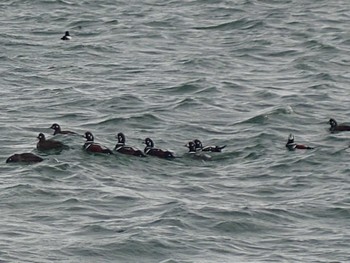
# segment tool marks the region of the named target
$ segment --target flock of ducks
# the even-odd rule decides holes
[[[145,146],[144,151],[125,145],[126,141],[124,133],[118,133],[116,137],[118,141],[113,151],[102,145],[94,142],[94,137],[91,132],[87,131],[83,136],[86,140],[82,148],[87,152],[102,154],[114,154],[115,152],[119,153],[141,157],[146,157],[147,155],[154,156],[161,158],[170,159],[175,158],[174,152],[157,148],[154,147],[154,141],[150,138],[146,138],[144,141]],[[185,145],[189,150],[189,153],[197,157],[204,159],[209,159],[212,157],[202,153],[205,152],[221,152],[227,145],[219,146],[203,146],[200,140],[196,139],[189,142]],[[37,150],[42,152],[53,151],[60,151],[65,149],[69,149],[69,147],[61,142],[51,139],[47,139],[43,133],[39,133],[38,137]],[[32,153],[22,153],[18,154],[15,154],[7,158],[6,163],[16,162],[22,162],[29,163],[40,162],[44,160],[43,158]],[[293,134],[290,134],[287,141],[286,146],[288,150],[305,149],[313,149],[315,148],[302,144],[295,143]],[[335,119],[331,118],[329,121],[330,127],[330,132],[350,131],[350,125],[338,124]],[[79,135],[76,132],[61,130],[60,124],[54,123],[50,128],[54,130],[54,135],[61,134]],[[67,30],[61,40],[69,40],[72,38]]]
[[[143,143],[146,145],[143,151],[126,145],[126,139],[124,133],[118,133],[116,137],[118,141],[113,150],[110,149],[94,141],[94,137],[91,132],[87,131],[83,136],[86,140],[83,146],[83,150],[89,153],[100,154],[107,154],[111,155],[117,153],[140,157],[153,156],[166,159],[171,159],[176,158],[173,152],[167,150],[163,150],[154,146],[154,141],[150,138],[146,138]],[[185,145],[188,149],[188,153],[193,156],[204,160],[208,160],[212,157],[205,153],[212,152],[221,152],[227,145],[219,146],[203,146],[201,141],[198,139],[189,142]],[[37,150],[40,152],[55,152],[64,150],[70,148],[62,142],[52,139],[47,139],[43,133],[39,133],[38,137]],[[19,154],[15,154],[7,158],[6,163],[18,162],[31,163],[40,162],[44,160],[43,158],[32,153],[21,153]],[[302,144],[294,143],[294,136],[290,134],[287,141],[286,146],[288,150],[305,149],[313,149],[315,148]],[[329,120],[330,127],[330,132],[350,131],[350,125],[338,124],[334,118]],[[74,132],[62,130],[60,126],[55,122],[50,128],[54,130],[53,135],[61,134],[68,135],[80,135]]]
[[[187,145],[190,150],[190,152],[195,152],[199,149],[202,151],[211,151],[215,152],[217,151],[221,151],[220,147],[216,148],[215,147],[211,148],[205,148],[201,147],[201,142],[198,140],[194,140],[196,141],[191,142]],[[286,146],[289,150],[302,149],[313,149],[315,148],[305,145],[301,144],[297,144],[294,142],[294,138],[293,134],[289,134],[288,140]],[[331,124],[330,130],[331,132],[350,131],[350,126],[342,124],[338,125],[335,119],[331,118],[329,121],[330,126]],[[156,152],[159,154],[168,158],[172,158],[173,157],[171,153],[169,152],[160,154],[161,149],[154,149],[153,142],[149,139],[146,144],[149,148],[147,154],[152,155]],[[66,31],[64,36],[60,39],[63,40],[70,40],[71,38],[69,31]],[[140,150],[136,155],[142,156],[141,155],[143,154]],[[88,134],[89,138],[93,138],[92,134]],[[121,151],[128,151],[125,149],[121,148]],[[121,147],[126,147],[121,144],[120,143]],[[90,147],[92,145],[88,145],[86,146]],[[121,136],[124,136],[122,133]],[[125,141],[125,137],[124,137],[124,141]]]
[[[173,152],[155,147],[152,138],[146,138],[143,143],[146,145],[143,151],[126,145],[126,139],[124,133],[118,133],[116,137],[118,141],[113,150],[110,149],[94,141],[94,135],[88,130],[83,136],[86,140],[83,146],[83,150],[89,153],[100,154],[107,154],[111,155],[117,153],[140,157],[153,156],[166,159],[171,159],[176,158]],[[219,146],[203,146],[201,141],[197,139],[193,140],[184,145],[189,149],[188,153],[195,157],[207,160],[212,157],[203,153],[204,152],[221,152],[227,145]],[[39,133],[36,147],[39,152],[56,153],[69,148],[69,147],[60,141],[52,139],[47,139],[43,133]],[[20,162],[31,163],[40,162],[44,160],[43,158],[32,153],[22,153],[18,154],[14,154],[7,158],[6,163]],[[54,130],[53,135],[63,134],[64,135],[80,135],[72,131],[62,130],[59,124],[55,123],[50,128]]]
[[[331,127],[329,128],[330,132],[335,133],[335,132],[350,131],[350,126],[348,125],[342,124],[338,124],[336,120],[332,118],[329,121],[329,123]],[[314,147],[312,147],[302,144],[298,144],[294,142],[294,138],[293,134],[290,134],[287,141],[286,146],[289,150],[304,149],[314,149]]]

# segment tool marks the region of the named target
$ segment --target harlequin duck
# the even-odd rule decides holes
[[[94,137],[91,132],[87,132],[82,136],[87,139],[86,140],[85,144],[83,145],[83,149],[88,152],[95,153],[113,154],[113,152],[109,149],[99,144],[94,142]]]
[[[303,149],[314,149],[313,147],[305,146],[307,145],[298,144],[294,143],[294,137],[291,133],[288,138],[288,140],[286,144],[286,148],[287,146],[288,150]]]
[[[45,135],[42,133],[40,133],[37,138],[39,139],[39,142],[37,144],[37,149],[41,151],[57,150],[61,150],[66,149],[69,147],[65,145],[62,142],[53,140],[52,139],[46,140]]]
[[[350,131],[350,126],[348,125],[340,124],[338,125],[335,119],[331,118],[329,121],[330,126],[331,124],[330,131],[332,132],[349,131]]]
[[[227,145],[219,146],[207,146],[203,147],[202,142],[198,139],[196,139],[194,140],[195,146],[196,151],[200,151],[213,152],[221,152],[226,146]]]
[[[188,154],[193,157],[197,159],[206,160],[210,160],[211,158],[211,156],[202,152],[203,151],[198,151],[196,150],[196,146],[194,142],[192,141],[190,141],[189,143],[184,146],[187,147],[189,149]]]
[[[60,134],[77,134],[77,133],[70,131],[62,131],[60,125],[59,125],[56,123],[54,123],[50,128],[54,130],[54,131],[53,135]]]
[[[118,152],[124,154],[136,156],[140,157],[144,157],[146,156],[141,150],[137,149],[135,149],[129,146],[125,146],[126,139],[123,133],[118,133],[116,137],[118,139],[118,143],[116,145],[114,149]]]
[[[196,151],[197,153],[195,143],[193,141],[189,141],[191,142],[187,142],[189,143],[184,146],[187,147],[189,149],[189,153],[196,153]]]
[[[161,158],[175,158],[174,154],[172,152],[163,150],[158,148],[154,148],[154,143],[151,138],[146,138],[144,142],[146,145],[146,147],[144,149],[144,153],[147,155],[155,156]]]
[[[60,38],[62,39],[60,40],[71,40],[71,35],[70,37],[69,31],[66,31],[64,36]]]
[[[23,153],[19,154],[14,154],[11,156],[7,158],[6,163],[19,162],[27,163],[31,163],[40,162],[44,160],[44,159],[32,153]]]

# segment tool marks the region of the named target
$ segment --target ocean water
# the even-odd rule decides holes
[[[0,4],[2,12],[0,19],[0,109],[1,150],[0,155],[0,262],[157,262],[168,263],[211,262],[350,262],[350,216],[349,157],[350,133],[330,133],[328,120],[333,117],[340,123],[350,122],[349,94],[350,35],[349,31],[350,1],[300,0],[236,0],[136,1],[4,0]],[[80,136],[53,135],[49,127],[56,122],[64,129],[82,134],[91,130],[96,141],[112,149],[116,143],[115,135],[120,131],[126,135],[128,145],[143,149],[143,139],[150,136],[160,148],[172,150],[180,158],[165,160],[153,157],[140,158],[118,154],[110,156],[88,154],[82,150],[84,139]],[[211,160],[193,159],[183,145],[196,138],[201,139],[204,145],[227,145],[222,153],[211,153]],[[71,148],[58,154],[43,153],[36,151],[37,135],[41,132],[49,138],[62,141]],[[45,158],[43,162],[30,165],[4,163],[11,154],[30,151]],[[289,133],[294,134],[296,142],[313,146],[312,150],[288,151],[285,146]],[[70,41],[59,40],[67,29],[73,37]]]

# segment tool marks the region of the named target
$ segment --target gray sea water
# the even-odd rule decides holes
[[[328,119],[333,118],[342,123],[350,122],[349,94],[350,76],[350,2],[346,0],[284,0],[202,0],[142,1],[2,0],[0,22],[0,109],[1,152],[0,158],[0,262],[160,262],[164,263],[197,262],[350,262],[350,220],[349,133],[329,133]],[[116,143],[115,135],[120,131],[126,135],[128,145],[143,149],[143,139],[150,136],[160,148],[173,150],[180,159],[168,160],[151,157],[141,158],[117,154],[113,156],[92,155],[81,150],[85,140],[79,136],[54,135],[49,128],[55,121],[67,130],[81,134],[91,130],[96,141],[112,149]],[[206,145],[228,145],[222,153],[212,154],[211,161],[190,158],[184,144],[198,137]],[[58,154],[47,154],[36,151],[37,136],[40,132],[71,147]],[[11,154],[30,151],[45,158],[43,162],[30,165],[4,163]],[[296,142],[314,146],[313,150],[288,151],[285,146],[289,133],[294,133]],[[72,37],[70,41],[59,40],[68,29]]]

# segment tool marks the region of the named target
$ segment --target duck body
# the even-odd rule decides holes
[[[88,152],[93,153],[112,154],[114,153],[109,149],[106,147],[94,142],[94,137],[91,132],[87,132],[82,136],[87,139],[83,146],[83,149]]]
[[[288,140],[286,144],[286,148],[287,146],[288,150],[292,150],[290,151],[297,149],[313,149],[315,148],[302,144],[298,144],[294,142],[294,137],[291,133],[288,138]]]
[[[34,163],[43,161],[44,159],[32,153],[21,153],[19,154],[14,154],[7,158],[6,163],[19,163],[17,162],[26,163]]]
[[[167,159],[175,158],[174,154],[170,151],[164,150],[158,148],[154,148],[154,144],[151,138],[146,138],[144,142],[146,145],[146,147],[144,149],[144,153],[147,155],[154,156]]]
[[[120,153],[123,154],[136,156],[140,157],[144,157],[146,155],[140,150],[138,150],[133,148],[129,146],[119,146],[117,144],[115,150]]]
[[[66,149],[69,147],[62,143],[62,142],[50,139],[46,139],[44,134],[42,133],[40,133],[37,138],[39,139],[38,143],[37,144],[37,149],[40,151],[61,150]]]
[[[350,131],[350,126],[348,125],[342,124],[338,124],[336,120],[332,118],[329,121],[329,123],[331,126],[329,130],[332,132],[333,132]]]
[[[61,130],[60,124],[59,126],[57,123],[54,123],[50,128],[54,130],[54,131],[53,135],[62,134],[73,134],[71,135],[75,134],[76,135],[77,133],[70,131]]]
[[[202,143],[199,139],[195,139],[194,142],[196,151],[214,152],[221,152],[226,146],[227,145],[219,146],[205,146],[203,147]]]
[[[118,142],[115,147],[114,150],[122,154],[131,155],[140,157],[144,157],[146,156],[142,151],[138,149],[134,149],[133,147],[127,146],[125,144],[126,141],[125,136],[123,133],[118,133],[116,137],[118,140]]]

